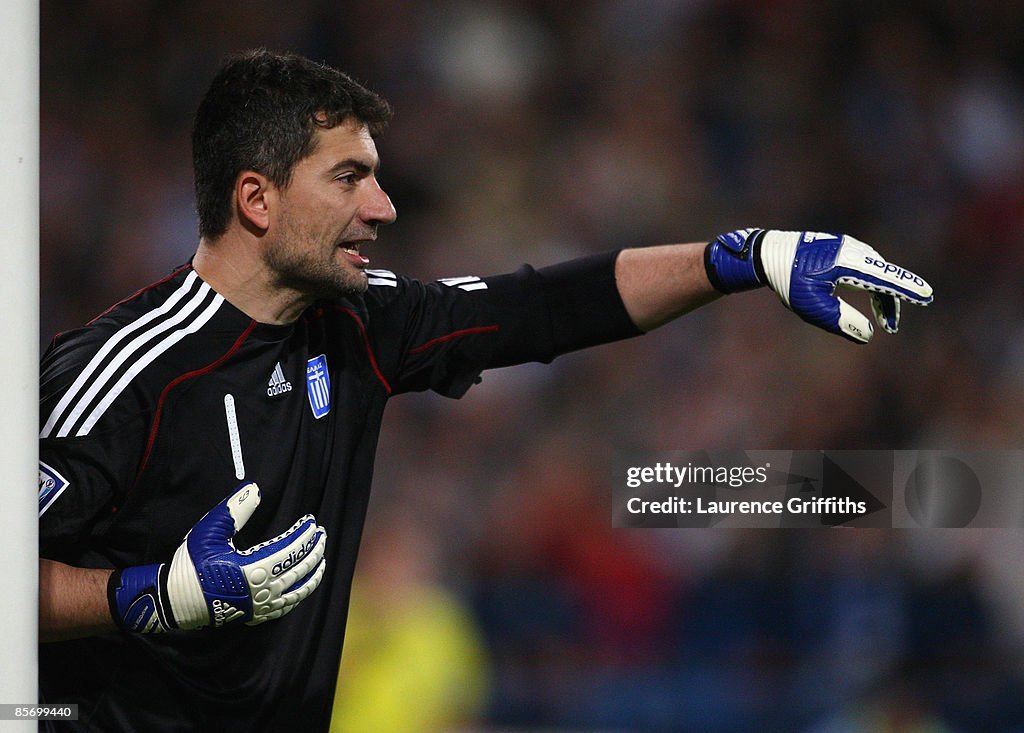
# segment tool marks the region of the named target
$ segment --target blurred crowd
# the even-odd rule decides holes
[[[424,278],[491,274],[624,246],[702,240],[742,225],[849,232],[928,279],[937,292],[933,307],[904,309],[902,333],[859,347],[804,326],[764,291],[727,298],[651,335],[533,365],[492,372],[460,402],[419,394],[394,399],[385,426],[338,695],[338,730],[548,729],[638,731],[1024,731],[1024,540],[1014,531],[612,530],[609,479],[616,452],[686,449],[1017,448],[1024,431],[1024,113],[1024,3],[854,0],[531,0],[206,2],[42,1],[41,122],[42,340],[76,326],[188,259],[196,245],[189,140],[191,114],[224,53],[256,46],[296,51],[346,70],[393,102],[396,119],[379,142],[383,182],[400,215],[369,253],[373,265]]]

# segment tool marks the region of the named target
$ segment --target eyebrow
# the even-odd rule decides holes
[[[377,174],[380,169],[380,163],[379,159],[372,166],[364,160],[353,158],[348,158],[334,164],[327,172],[328,176],[333,176],[346,169],[351,169],[363,176],[367,175],[371,173]]]

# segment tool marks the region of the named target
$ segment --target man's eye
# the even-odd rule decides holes
[[[335,180],[347,185],[355,185],[359,179],[356,173],[350,173],[338,176]]]

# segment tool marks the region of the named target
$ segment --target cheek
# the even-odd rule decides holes
[[[327,249],[336,239],[322,217],[316,214],[302,213],[293,210],[288,217],[281,222],[280,241],[284,247],[297,254],[310,253]]]
[[[335,233],[337,226],[329,208],[323,206],[319,207],[312,207],[300,214],[302,218],[298,220],[299,227],[309,241],[319,243],[329,240],[333,241],[336,237]]]
[[[343,234],[350,224],[353,214],[349,207],[341,206],[338,201],[330,197],[309,195],[292,202],[285,218],[288,222],[291,233],[308,244],[323,246],[331,245],[343,238]]]
[[[345,207],[339,206],[336,201],[318,200],[305,213],[307,225],[311,233],[315,232],[321,238],[327,238],[336,239],[342,231],[346,229],[352,217],[352,212]]]

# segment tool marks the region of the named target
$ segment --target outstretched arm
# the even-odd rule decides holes
[[[721,293],[712,286],[707,276],[704,263],[705,243],[665,245],[623,250],[617,258],[615,275],[620,295],[627,311],[637,328],[647,332],[720,297]]]
[[[709,244],[670,245],[621,251],[616,263],[616,283],[626,310],[636,326],[645,332],[712,300],[720,295],[767,286],[776,293],[784,305],[808,323],[858,343],[867,343],[875,331],[869,319],[836,295],[839,288],[871,291],[871,306],[876,321],[889,333],[898,331],[901,301],[923,306],[932,303],[932,288],[922,277],[888,261],[870,246],[848,235],[826,233],[744,229],[721,235]]]

